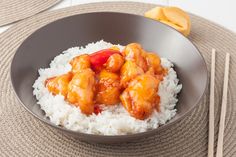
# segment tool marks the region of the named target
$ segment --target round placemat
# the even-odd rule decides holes
[[[39,121],[27,112],[17,100],[10,83],[9,69],[11,60],[15,52],[21,43],[33,32],[39,28],[51,22],[64,17],[77,14],[90,12],[109,11],[122,12],[143,15],[143,13],[156,5],[130,2],[108,2],[104,3],[96,3],[76,6],[56,11],[42,13],[18,23],[5,32],[0,35],[0,54],[1,58],[0,63],[0,140],[0,148],[1,156],[96,156],[150,156],[173,157],[173,156],[186,157],[192,156],[201,157],[207,155],[208,127],[208,92],[204,97],[199,105],[195,108],[193,112],[184,118],[178,123],[172,126],[167,130],[159,132],[154,136],[134,142],[114,145],[89,144],[63,134]],[[224,142],[224,156],[231,157],[236,155],[236,108],[235,104],[236,86],[236,35],[229,31],[215,24],[197,16],[191,14],[192,24],[192,30],[189,37],[197,46],[203,55],[209,68],[210,66],[211,48],[217,49],[216,71],[215,104],[215,141],[217,140],[219,116],[221,100],[225,53],[229,52],[231,55],[229,89],[226,120]]]
[[[1,26],[15,22],[26,18],[36,14],[45,10],[51,7],[56,4],[62,0],[1,0],[0,3],[0,26]]]

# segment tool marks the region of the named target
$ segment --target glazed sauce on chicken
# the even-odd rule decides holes
[[[81,112],[88,115],[95,113],[98,114],[102,112],[100,105],[117,105],[122,104],[124,108],[128,111],[130,115],[138,119],[143,120],[149,117],[154,110],[160,111],[160,98],[158,94],[158,90],[159,84],[167,73],[167,70],[162,67],[160,57],[155,53],[147,52],[137,43],[131,43],[126,46],[122,52],[116,46],[90,54],[85,54],[74,57],[70,62],[71,67],[71,71],[66,74],[49,78],[45,80],[45,85],[49,92],[50,92],[54,95],[60,94],[64,96],[65,100],[69,102],[70,104],[80,108]]]

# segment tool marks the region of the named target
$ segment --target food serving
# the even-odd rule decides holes
[[[102,40],[95,43],[91,43],[84,47],[74,47],[67,50],[53,59],[49,68],[39,69],[39,76],[33,86],[34,90],[33,93],[36,97],[41,108],[52,123],[56,124],[71,130],[92,134],[113,135],[121,135],[142,132],[152,129],[164,124],[169,120],[175,116],[176,112],[177,95],[180,91],[182,87],[173,68],[173,64],[168,59],[159,57],[157,53],[145,51],[139,43],[132,43],[125,46],[115,45]]]

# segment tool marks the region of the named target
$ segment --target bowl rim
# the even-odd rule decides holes
[[[209,82],[209,75],[207,65],[205,60],[201,52],[196,45],[185,36],[170,26],[160,22],[153,19],[148,18],[141,15],[126,13],[110,11],[102,11],[100,12],[93,12],[77,14],[60,18],[41,27],[32,32],[27,38],[23,40],[23,41],[20,45],[15,52],[11,61],[10,68],[10,81],[13,88],[14,93],[20,103],[25,109],[26,110],[37,119],[46,124],[58,130],[69,133],[70,134],[75,134],[82,135],[87,137],[94,138],[100,137],[104,139],[115,139],[119,138],[136,137],[140,137],[146,135],[152,135],[159,131],[166,129],[175,124],[191,113],[198,105],[207,91],[207,89]],[[113,135],[93,134],[85,133],[83,132],[70,130],[66,128],[56,125],[49,120],[48,117],[46,118],[41,117],[32,112],[21,100],[16,92],[16,90],[13,81],[13,65],[15,58],[16,60],[16,55],[19,49],[27,39],[40,30],[48,26],[48,25],[57,23],[57,22],[67,18],[71,18],[77,16],[83,15],[87,15],[88,14],[118,14],[128,16],[132,16],[145,19],[148,20],[154,21],[158,23],[167,27],[176,33],[180,34],[186,40],[197,50],[199,56],[202,60],[203,61],[206,72],[206,80],[204,90],[200,97],[198,99],[188,110],[176,119],[170,122],[168,120],[167,123],[158,127],[157,128],[148,130],[144,132],[135,133],[122,135]],[[34,95],[31,96],[35,97]]]

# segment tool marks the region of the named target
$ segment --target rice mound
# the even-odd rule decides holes
[[[168,74],[164,78],[164,80],[160,83],[158,93],[160,97],[160,112],[154,111],[152,115],[147,119],[143,120],[139,120],[132,117],[128,113],[121,104],[116,105],[112,106],[102,106],[103,110],[100,114],[96,115],[94,114],[87,116],[81,112],[79,107],[75,107],[64,100],[64,96],[60,95],[52,95],[47,89],[44,85],[44,82],[47,78],[60,75],[66,73],[71,70],[71,66],[69,63],[70,60],[76,56],[86,53],[92,53],[104,49],[109,48],[114,45],[102,40],[95,43],[91,43],[84,47],[76,47],[70,48],[54,58],[51,62],[49,68],[41,69],[38,70],[39,74],[38,78],[35,82],[33,86],[33,93],[38,101],[36,103],[40,105],[41,109],[45,111],[46,115],[50,120],[54,124],[62,126],[68,129],[81,132],[90,134],[115,135],[122,135],[143,132],[148,130],[157,128],[159,126],[164,124],[176,115],[176,111],[175,107],[178,100],[177,95],[183,87],[179,82],[177,75],[173,68],[173,64],[165,58],[161,58],[161,65],[168,69]],[[120,45],[117,45],[122,51],[124,47]]]

